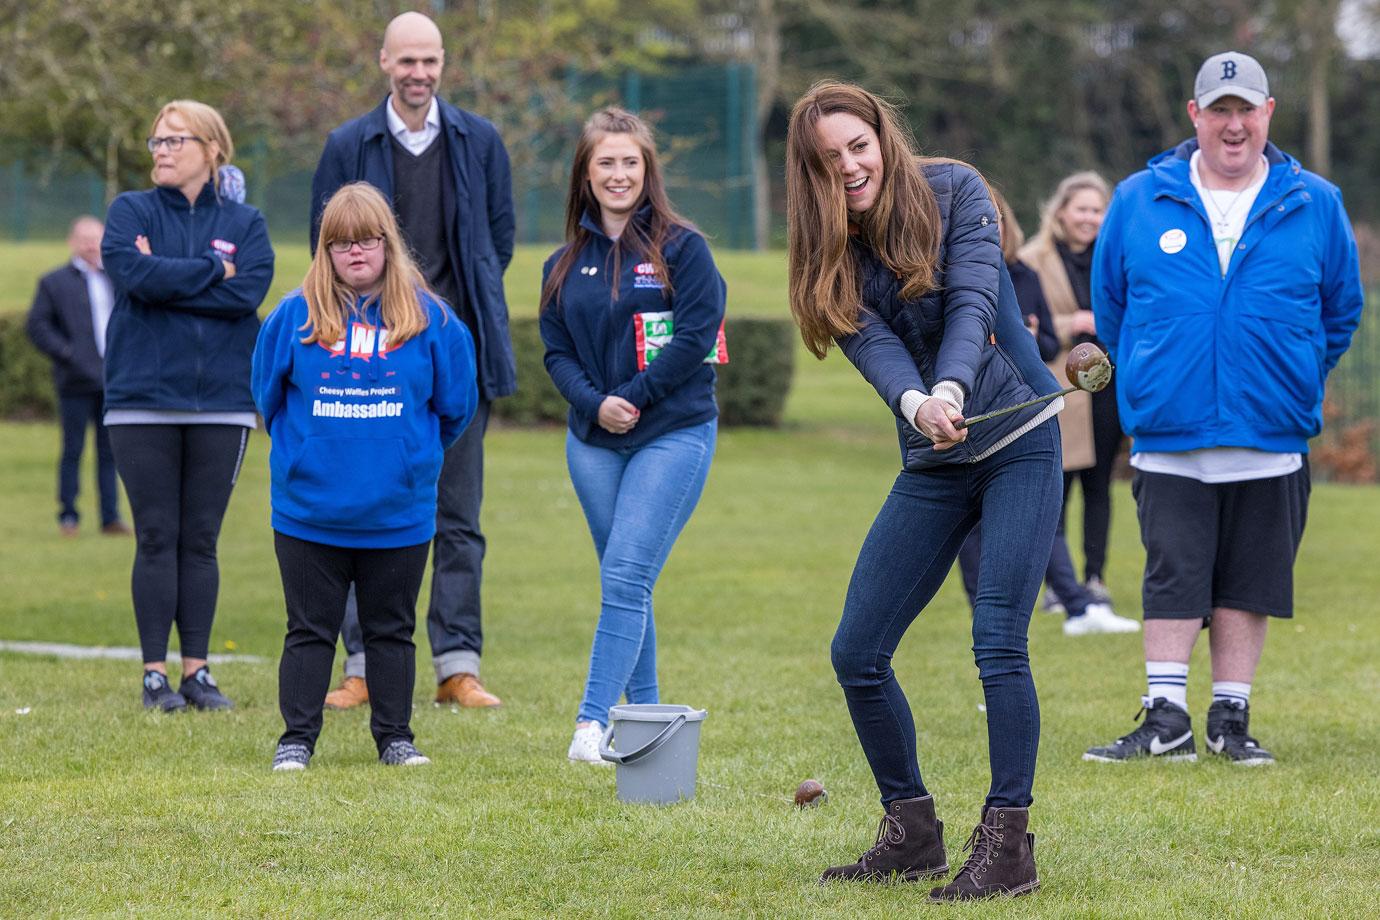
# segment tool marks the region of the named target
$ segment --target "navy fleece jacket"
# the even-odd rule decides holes
[[[308,305],[300,290],[288,295],[265,322],[253,356],[253,394],[272,440],[271,457],[272,528],[291,537],[329,545],[362,548],[394,548],[424,543],[434,536],[438,480],[444,450],[459,437],[475,413],[478,397],[473,340],[467,328],[449,309],[426,295],[421,300],[430,322],[421,334],[396,347],[389,342],[386,328],[379,334],[378,307],[372,304],[350,319],[345,338],[330,348],[320,343],[302,344]]]
[[[105,363],[106,408],[209,412],[254,410],[249,387],[250,361],[259,327],[257,312],[273,279],[274,257],[264,219],[255,208],[219,197],[211,183],[206,183],[195,202],[189,202],[180,190],[163,188],[120,194],[108,209],[101,258],[117,295],[107,332]],[[134,240],[146,236],[153,254],[140,254]],[[226,279],[224,260],[235,263],[235,277]]]
[[[581,224],[593,235],[568,274],[556,303],[543,308],[539,327],[546,348],[545,365],[555,385],[570,404],[569,427],[579,440],[597,447],[637,448],[668,432],[709,421],[719,414],[714,394],[716,377],[713,367],[703,362],[714,346],[724,316],[726,288],[702,235],[684,227],[667,242],[663,254],[673,289],[668,298],[663,281],[651,272],[651,264],[625,252],[621,253],[618,298],[613,297],[614,240],[606,236],[598,222],[587,214]],[[639,313],[673,312],[673,337],[654,359],[639,371],[634,317]],[[614,435],[597,425],[599,404],[609,395],[622,396],[641,411],[638,423],[628,434]],[[564,247],[548,258],[542,274],[544,283]]]

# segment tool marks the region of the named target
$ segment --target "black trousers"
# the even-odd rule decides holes
[[[58,478],[59,521],[77,522],[80,517],[76,504],[80,488],[80,464],[88,425],[94,425],[97,463],[97,479],[102,526],[119,522],[117,476],[114,456],[107,430],[103,423],[104,399],[101,393],[58,395],[63,439]]]
[[[415,647],[412,637],[415,625],[416,607],[430,543],[391,549],[364,549],[332,546],[298,539],[275,531],[275,548],[283,583],[287,614],[287,630],[279,672],[279,706],[286,728],[279,743],[300,743],[313,750],[322,726],[322,713],[350,585],[354,582],[366,656],[366,673],[372,713],[370,727],[380,754],[392,741],[413,739],[410,724],[415,673]]]
[[[1065,474],[1065,508],[1067,503],[1071,485],[1076,479],[1082,487],[1084,504],[1083,519],[1084,580],[1103,577],[1106,561],[1111,511],[1111,480],[1114,463],[1124,438],[1120,423],[1114,382],[1101,391],[1091,394],[1095,463],[1093,467]],[[1059,533],[1063,534],[1064,512],[1061,508]]]
[[[218,593],[219,579],[217,545],[219,532],[242,461],[250,429],[241,426],[213,424],[183,425],[115,425],[108,428],[116,463],[130,502],[136,536],[136,551],[131,580],[132,596],[144,663],[164,662],[172,624],[177,623],[182,657],[206,659]]]

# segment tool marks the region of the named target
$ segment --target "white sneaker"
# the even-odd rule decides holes
[[[587,763],[595,765],[612,766],[612,763],[601,758],[599,754],[599,747],[604,731],[604,727],[596,721],[576,728],[567,755],[569,760],[576,763]]]
[[[1083,615],[1067,618],[1063,625],[1063,631],[1066,636],[1075,636],[1104,633],[1125,633],[1138,632],[1141,628],[1140,623],[1134,620],[1116,615],[1109,605],[1101,603],[1089,604]]]

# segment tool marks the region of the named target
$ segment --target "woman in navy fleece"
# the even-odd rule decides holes
[[[984,180],[968,166],[949,160],[918,160],[899,115],[891,106],[857,86],[820,82],[796,103],[789,120],[787,151],[790,303],[806,344],[820,358],[835,343],[879,393],[895,418],[904,464],[860,550],[830,654],[859,739],[880,790],[885,814],[876,843],[855,862],[827,869],[822,880],[915,881],[947,874],[948,860],[933,799],[921,779],[912,711],[890,665],[903,634],[938,591],[967,533],[981,520],[983,536],[973,619],[973,650],[985,696],[991,783],[965,864],[950,883],[930,892],[931,901],[1025,894],[1038,887],[1032,838],[1027,832],[1039,731],[1038,703],[1029,665],[1026,633],[1054,533],[1062,489],[1059,434],[1054,417],[1063,404],[1058,399],[967,428],[954,427],[961,419],[1058,391],[1021,317],[1000,245],[997,213]]]
[[[273,770],[304,770],[314,750],[349,587],[354,582],[365,646],[372,710],[370,727],[383,764],[413,766],[430,762],[414,747],[410,721],[415,671],[415,606],[435,525],[438,477],[444,449],[457,439],[476,412],[477,394],[474,348],[468,328],[428,291],[410,256],[387,201],[374,187],[362,182],[344,186],[330,199],[322,216],[319,245],[301,288],[286,297],[264,324],[254,355],[253,393],[271,437],[272,522],[289,623],[280,665],[280,710],[286,726],[274,757]]]
[[[233,155],[233,142],[223,120],[214,108],[189,99],[167,103],[157,115],[147,144],[153,158],[153,190],[120,194],[109,207],[101,255],[117,296],[107,333],[105,421],[133,514],[137,545],[132,576],[132,597],[144,660],[143,706],[161,710],[231,708],[206,666],[219,582],[216,548],[219,531],[256,416],[249,388],[250,361],[259,325],[257,311],[272,281],[274,256],[261,213],[222,194],[218,171]],[[183,678],[178,692],[170,688],[165,662],[172,623],[177,622]]]
[[[602,605],[593,643],[588,677],[568,755],[572,761],[599,764],[598,745],[611,706],[625,695],[629,703],[658,702],[652,589],[674,543],[699,500],[715,448],[718,415],[711,362],[726,358],[718,340],[725,304],[725,287],[703,237],[672,209],[665,192],[651,132],[639,118],[619,108],[601,110],[586,123],[576,149],[566,210],[566,244],[549,258],[544,268],[540,325],[548,373],[570,405],[567,457],[570,474],[589,526],[600,563]]]

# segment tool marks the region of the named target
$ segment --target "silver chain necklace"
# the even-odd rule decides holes
[[[1218,212],[1218,219],[1213,221],[1214,225],[1220,232],[1224,233],[1232,226],[1229,216],[1243,196],[1255,183],[1254,177],[1259,168],[1258,163],[1250,176],[1250,180],[1247,185],[1238,191],[1225,208],[1217,204],[1215,189],[1208,189],[1204,183],[1203,189],[1206,193],[1203,197],[1210,207]]]

